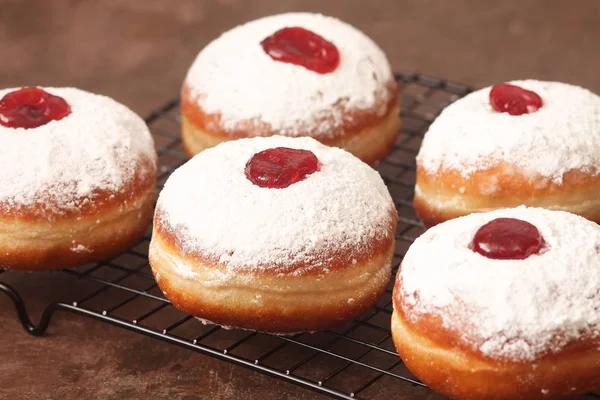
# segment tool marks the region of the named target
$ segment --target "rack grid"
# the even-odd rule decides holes
[[[150,230],[132,250],[110,260],[63,272],[94,283],[95,288],[82,298],[48,304],[37,324],[31,322],[23,300],[16,289],[2,282],[2,275],[15,273],[0,270],[0,290],[12,299],[23,327],[32,335],[44,334],[55,311],[65,311],[86,316],[195,351],[237,364],[303,386],[339,399],[365,399],[402,398],[404,393],[411,398],[432,398],[433,394],[407,370],[395,352],[389,328],[392,309],[391,295],[393,280],[376,306],[360,317],[333,330],[284,336],[228,329],[204,324],[192,316],[184,314],[173,307],[158,288],[151,274],[147,259]],[[402,128],[394,148],[378,169],[390,191],[398,210],[397,246],[393,261],[394,274],[407,247],[425,230],[412,209],[413,188],[415,179],[415,158],[423,135],[429,125],[445,106],[472,91],[469,87],[421,75],[398,73],[396,78],[401,87],[401,106]],[[187,160],[180,138],[179,100],[175,98],[145,118],[156,140],[159,158],[159,190],[173,171]],[[600,398],[600,394],[591,394],[584,398]]]

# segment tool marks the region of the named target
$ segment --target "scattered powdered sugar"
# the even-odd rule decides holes
[[[134,175],[142,160],[156,160],[153,140],[144,121],[128,108],[105,96],[97,95],[73,88],[42,88],[48,92],[64,98],[71,108],[71,114],[59,121],[52,121],[39,127],[31,129],[0,127],[0,159],[2,163],[0,169],[0,203],[12,209],[39,204],[46,208],[50,215],[75,208],[84,201],[90,201],[95,190],[107,190],[118,192]],[[0,98],[12,91],[17,89],[0,90]]]
[[[233,130],[238,122],[245,120],[258,119],[287,136],[300,136],[310,130],[318,136],[332,135],[332,127],[322,123],[324,118],[338,125],[351,116],[344,112],[349,109],[370,109],[376,106],[378,115],[384,115],[390,95],[386,86],[394,80],[388,60],[382,50],[370,39],[355,28],[334,18],[312,13],[288,13],[255,20],[228,31],[208,45],[198,56],[189,70],[185,83],[198,98],[199,105],[208,113],[222,113],[224,129]],[[340,54],[340,65],[332,73],[320,74],[294,64],[275,61],[265,53],[260,44],[262,40],[285,27],[303,27],[325,38],[336,46]],[[342,105],[341,109],[332,105]]]
[[[81,244],[76,244],[74,242],[70,250],[73,252],[78,253],[90,253],[94,251],[91,249]]]
[[[233,271],[239,268],[262,268],[266,265],[274,265],[284,273],[287,265],[304,262],[308,269],[323,268],[331,252],[340,252],[350,259],[363,254],[373,240],[387,237],[395,206],[387,189],[378,173],[355,157],[340,149],[327,147],[310,138],[275,137],[244,139],[225,143],[201,153],[175,171],[168,179],[159,197],[156,214],[161,226],[175,234],[182,252],[206,255]],[[303,180],[283,189],[261,188],[248,181],[244,171],[247,162],[256,152],[275,147],[286,147],[311,150],[320,161],[320,170],[308,176]]]
[[[226,330],[230,330],[234,329],[238,330],[242,330],[250,332],[259,332],[254,330],[245,328],[233,327],[225,325],[221,325],[212,321],[204,319],[199,317],[194,317],[198,320],[204,325],[207,326],[216,325]],[[306,334],[314,334],[316,331],[304,331],[302,332],[291,332],[283,333],[269,332],[270,335],[283,336],[293,336],[301,333]]]
[[[441,167],[459,170],[465,178],[479,170],[489,168],[501,162],[516,165],[528,174],[538,174],[560,184],[565,173],[574,168],[597,173],[600,169],[600,97],[583,88],[563,83],[525,80],[511,83],[536,92],[543,99],[543,106],[537,112],[516,116],[494,111],[489,102],[490,87],[474,92],[447,107],[433,123],[426,134],[417,158],[418,163],[433,174]]]
[[[439,315],[447,329],[463,331],[465,341],[488,357],[518,361],[531,361],[547,352],[558,352],[568,343],[582,336],[600,337],[600,226],[574,214],[521,206],[516,208],[471,215],[455,219],[430,229],[415,241],[406,254],[398,277],[402,282],[403,309],[409,319],[416,322],[424,312]],[[477,230],[489,221],[500,217],[511,217],[528,221],[537,227],[546,242],[546,248],[538,255],[533,255],[524,260],[491,260],[467,248]]]
[[[232,327],[224,325],[220,325],[216,323],[209,320],[198,317],[194,317],[204,325],[206,326],[213,325],[218,325],[222,328],[226,330],[230,330],[235,328],[232,328]]]

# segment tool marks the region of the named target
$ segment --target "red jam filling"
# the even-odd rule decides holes
[[[525,259],[534,254],[539,254],[546,243],[536,227],[530,223],[522,220],[511,218],[498,218],[487,223],[478,229],[469,247],[472,250],[490,259],[511,260],[516,260]]]
[[[262,41],[261,45],[264,51],[274,60],[298,65],[310,70],[321,74],[325,74],[333,72],[339,64],[340,58],[338,50],[335,45],[315,33],[300,27],[286,27],[276,32]]]
[[[59,120],[67,116],[71,113],[70,107],[64,99],[46,92],[42,89],[33,87],[26,87],[6,94],[0,101],[0,125],[11,128],[35,128],[44,125],[53,120]]]
[[[253,155],[246,165],[245,172],[247,178],[254,184],[260,187],[267,188],[285,188],[304,179],[307,176],[319,170],[319,162],[316,156],[312,152],[307,150],[279,147],[265,150]]]
[[[507,113],[514,116],[526,114],[535,112],[543,106],[543,102],[540,96],[536,93],[511,84],[501,83],[503,84],[494,85],[491,90],[489,96],[489,100],[492,107],[495,111]]]

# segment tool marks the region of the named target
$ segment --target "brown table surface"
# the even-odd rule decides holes
[[[316,0],[302,1],[286,0],[126,1],[39,1],[1,0],[0,8],[0,88],[26,85],[73,86],[111,96],[144,115],[176,94],[186,71],[198,51],[219,33],[242,22],[265,15],[296,10],[317,11],[339,17],[361,29],[382,46],[395,70],[422,73],[476,86],[517,78],[534,78],[564,81],[582,85],[600,93],[600,2],[594,0],[550,1],[474,1]],[[17,321],[12,305],[5,296],[0,296],[0,399],[122,399],[151,397],[159,399],[324,399],[321,395],[221,361],[78,316],[57,314],[46,337],[35,338],[26,334]],[[85,286],[63,274],[9,274],[1,276],[20,290],[35,316],[50,299],[85,291]],[[419,391],[402,398],[434,398],[431,392]]]

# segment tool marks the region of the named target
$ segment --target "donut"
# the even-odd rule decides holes
[[[27,87],[23,88],[0,90],[0,207],[0,268],[12,270],[39,270],[74,267],[112,257],[133,246],[144,233],[152,218],[157,169],[157,158],[152,138],[144,121],[128,108],[107,97],[72,88],[49,88]]]
[[[403,260],[395,282],[393,295],[392,336],[398,352],[408,368],[428,386],[453,399],[477,400],[482,399],[515,400],[558,399],[575,397],[600,388],[600,226],[579,216],[566,212],[521,206],[517,208],[472,214],[448,221],[428,230],[413,243]]]
[[[596,222],[600,222],[600,97],[583,88],[563,83],[523,80],[493,86],[474,92],[448,106],[432,124],[425,136],[418,154],[414,206],[426,226],[432,226],[443,221],[474,212],[482,212],[525,205],[575,213]]]
[[[355,28],[335,18],[309,13],[289,13],[267,17],[249,22],[226,32],[203,49],[193,63],[184,81],[181,94],[182,138],[186,150],[191,156],[224,141],[248,137],[281,135],[290,137],[309,136],[329,146],[341,147],[368,163],[375,163],[383,158],[393,146],[399,129],[399,103],[397,86],[388,61],[382,50],[370,39]]]
[[[225,142],[194,157],[170,176],[158,198],[149,253],[150,264],[159,287],[176,308],[204,320],[223,326],[283,334],[331,328],[360,314],[372,306],[384,291],[391,276],[391,261],[394,254],[397,213],[389,193],[378,173],[360,160],[342,149],[328,147],[311,138],[293,138],[274,136]]]

